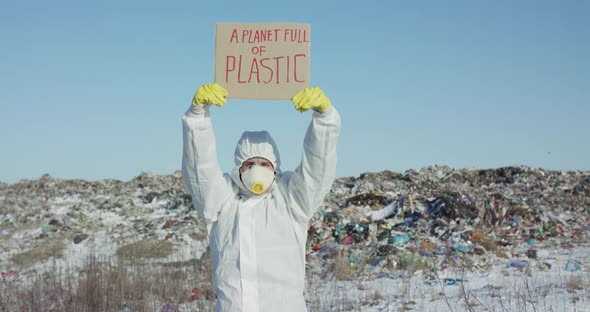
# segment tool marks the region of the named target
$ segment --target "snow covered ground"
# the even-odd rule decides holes
[[[498,260],[484,272],[463,272],[452,270],[423,271],[408,272],[400,271],[377,275],[373,278],[342,281],[325,281],[318,277],[312,278],[309,282],[308,297],[310,301],[310,311],[401,311],[405,310],[420,311],[580,311],[590,311],[590,273],[589,269],[590,249],[587,245],[570,249],[556,248],[544,249],[538,259],[518,262],[527,266],[522,267],[513,261]]]
[[[590,311],[590,243],[588,237],[590,226],[590,175],[586,172],[551,172],[540,169],[521,167],[484,170],[454,170],[447,167],[431,167],[400,174],[389,172],[373,173],[337,179],[323,206],[309,225],[306,298],[311,311]],[[83,271],[90,257],[115,263],[130,249],[139,253],[157,270],[167,263],[191,267],[197,259],[204,262],[207,244],[204,224],[192,208],[179,173],[163,176],[143,174],[128,182],[109,180],[100,181],[62,180],[45,176],[37,180],[0,185],[0,304],[8,286],[30,284],[34,277],[59,268],[69,277]],[[199,279],[183,276],[187,289],[186,299],[173,302],[156,301],[154,311],[211,311],[212,302],[205,299],[189,300],[192,287],[211,289],[209,274],[204,265]]]

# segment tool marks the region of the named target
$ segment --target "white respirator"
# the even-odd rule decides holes
[[[273,170],[255,164],[246,171],[241,174],[241,179],[246,188],[256,195],[259,195],[263,193],[270,187],[274,180],[275,174]]]

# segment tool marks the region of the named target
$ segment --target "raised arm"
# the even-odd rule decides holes
[[[311,122],[307,130],[303,146],[303,154],[301,163],[294,171],[289,182],[289,196],[294,215],[301,221],[307,222],[318,208],[331,187],[336,175],[336,165],[337,159],[336,148],[340,130],[340,116],[329,100],[318,87],[305,89],[293,98],[296,109],[303,112],[309,109],[314,110]]]
[[[209,224],[215,222],[222,204],[228,196],[233,196],[231,182],[224,177],[218,163],[216,149],[216,142],[209,111],[210,104],[221,106],[225,104],[225,90],[217,85],[203,85],[198,90],[193,99],[193,103],[182,118],[183,130],[183,144],[182,173],[183,179],[193,199],[193,205],[200,215]]]

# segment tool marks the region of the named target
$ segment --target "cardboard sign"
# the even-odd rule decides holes
[[[219,84],[228,90],[228,98],[253,99],[290,99],[299,91],[309,86],[310,54],[310,46],[311,36],[309,24],[291,23],[218,23],[216,31],[215,60],[215,82]]]

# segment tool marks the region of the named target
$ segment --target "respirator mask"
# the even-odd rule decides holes
[[[272,184],[274,180],[275,176],[275,172],[271,169],[261,166],[253,164],[250,168],[241,174],[241,179],[245,187],[249,190],[255,195],[259,195],[265,192]]]

